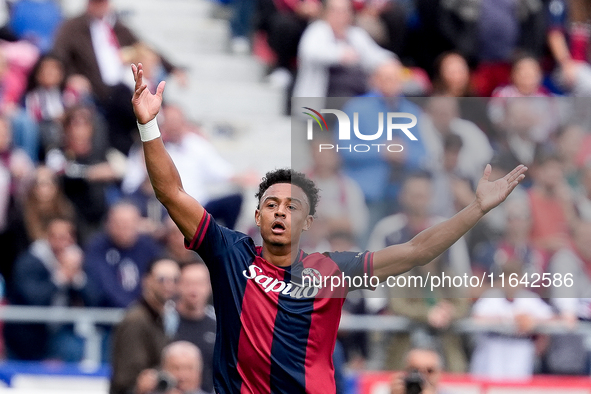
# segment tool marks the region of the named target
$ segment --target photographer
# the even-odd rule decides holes
[[[447,394],[439,388],[439,382],[442,371],[442,361],[438,352],[429,348],[415,348],[408,352],[405,361],[405,372],[394,375],[391,387],[391,394]]]
[[[202,359],[200,349],[188,341],[177,341],[170,344],[163,349],[162,354],[161,370],[149,369],[143,371],[138,377],[136,385],[135,394],[207,394],[200,389],[201,382]]]

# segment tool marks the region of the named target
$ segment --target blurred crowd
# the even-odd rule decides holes
[[[360,130],[377,130],[377,119],[362,116],[364,112],[408,112],[418,117],[418,140],[381,141],[404,145],[402,153],[318,150],[318,143],[336,143],[334,134],[312,141],[307,172],[323,192],[315,224],[301,241],[307,251],[376,249],[410,240],[414,235],[463,209],[474,199],[476,187],[487,162],[492,164],[491,180],[498,179],[521,162],[530,168],[525,181],[500,208],[489,213],[470,233],[435,261],[408,274],[423,276],[439,273],[517,275],[519,285],[475,290],[467,297],[445,286],[429,293],[421,289],[390,289],[384,294],[352,293],[345,305],[345,314],[395,314],[412,320],[412,332],[386,336],[384,369],[404,369],[405,355],[410,349],[436,349],[442,369],[501,379],[528,377],[533,373],[588,374],[591,366],[583,337],[573,331],[557,335],[536,334],[541,325],[561,325],[570,330],[591,317],[591,105],[591,67],[589,60],[591,0],[386,0],[348,1],[235,0],[231,49],[238,54],[251,51],[270,65],[269,83],[285,88],[288,97],[326,97],[352,97],[338,105],[347,114],[359,113]],[[152,392],[171,379],[162,370],[204,371],[197,381],[176,375],[188,392],[211,391],[211,363],[215,321],[211,316],[207,272],[193,253],[185,250],[183,237],[155,197],[147,176],[130,100],[133,86],[129,63],[142,61],[150,88],[169,77],[184,83],[187,71],[170,63],[128,29],[108,0],[89,0],[84,14],[65,20],[58,2],[50,0],[15,0],[7,2],[10,19],[0,30],[0,245],[3,255],[0,266],[7,303],[15,305],[129,307],[123,323],[116,329],[105,328],[105,356],[115,366],[111,392]],[[175,104],[168,102],[158,116],[163,138],[185,187],[220,222],[233,229],[238,223],[245,187],[252,184],[252,175],[238,173]],[[84,343],[71,325],[4,324],[5,356],[10,359],[81,361]],[[340,333],[339,358],[351,368],[364,368],[373,344],[367,333]],[[476,336],[460,336],[451,328],[457,320],[471,316],[485,328]],[[534,286],[535,273],[540,279],[569,273],[575,277],[574,286]],[[486,327],[499,323],[515,324],[515,333],[486,332]],[[256,235],[256,228],[239,228]],[[191,366],[178,367],[179,358]]]

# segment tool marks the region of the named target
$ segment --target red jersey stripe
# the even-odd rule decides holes
[[[248,394],[254,393],[259,394],[271,393],[270,383],[271,379],[271,349],[273,340],[275,321],[278,309],[279,293],[273,292],[265,292],[264,288],[254,279],[247,282],[242,304],[242,311],[240,317],[242,327],[238,345],[238,360],[237,369],[243,381],[241,388],[241,393]],[[271,270],[262,259],[256,258],[254,264],[264,269],[263,273],[276,278],[281,281],[285,278],[281,271],[277,270],[271,274]]]
[[[199,248],[202,242],[208,227],[211,219],[211,215],[205,210],[204,213],[198,226],[194,236],[190,243],[185,243],[185,247],[190,250],[195,250]]]

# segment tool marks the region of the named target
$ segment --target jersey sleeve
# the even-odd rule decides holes
[[[244,234],[219,225],[211,215],[205,210],[204,214],[191,241],[185,240],[185,247],[198,253],[210,269],[211,272],[212,267],[222,254],[226,253],[229,250],[238,242],[249,237]]]
[[[342,273],[352,279],[356,277],[362,278],[354,282],[358,283],[361,282],[362,286],[356,286],[351,289],[369,289],[373,290],[376,288],[370,284],[370,279],[373,274],[373,252],[366,251],[364,252],[334,252],[328,253],[329,257],[336,263]]]

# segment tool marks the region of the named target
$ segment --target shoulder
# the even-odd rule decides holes
[[[301,42],[309,45],[315,43],[314,38],[324,38],[334,36],[332,30],[326,21],[322,20],[316,20],[308,25],[303,34]]]
[[[130,305],[125,312],[125,315],[123,315],[123,320],[121,320],[121,325],[139,323],[137,322],[145,321],[148,314],[148,312],[139,302],[135,302]]]
[[[136,326],[139,325],[143,325],[149,321],[149,312],[144,305],[143,306],[140,302],[136,302],[132,304],[126,311],[122,321],[121,320],[121,325],[132,325]]]
[[[322,20],[317,20],[309,24],[306,30],[312,32],[324,31],[328,31],[330,30],[330,26],[329,25],[326,21]]]
[[[369,34],[366,30],[358,26],[350,26],[347,31],[347,35],[350,39],[355,40],[360,39],[365,40],[370,39],[372,42],[373,40]]]

